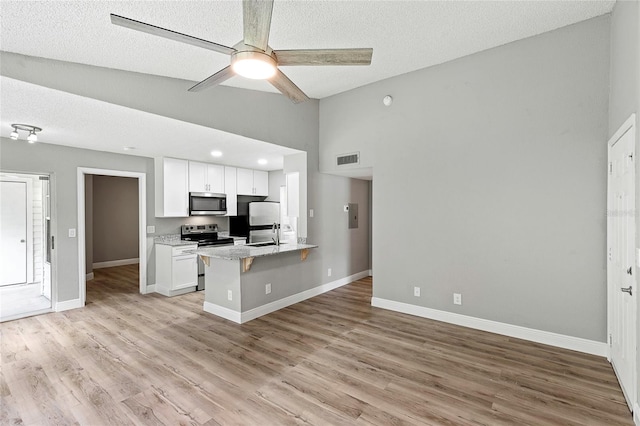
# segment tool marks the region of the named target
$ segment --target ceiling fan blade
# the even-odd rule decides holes
[[[234,76],[235,74],[231,68],[231,66],[228,66],[212,75],[188,89],[188,91],[193,92],[197,92],[217,85],[221,83]]]
[[[280,50],[274,51],[279,66],[285,66],[308,65],[314,66],[323,65],[370,65],[373,53],[373,49],[369,48],[357,48],[353,49],[319,49],[297,50]]]
[[[267,80],[284,95],[288,97],[293,103],[298,103],[303,102],[309,99],[307,95],[300,89],[283,73],[279,70],[277,70],[275,76]]]
[[[116,25],[139,31],[192,45],[221,53],[230,55],[236,50],[229,47],[205,40],[177,32],[152,25],[117,15],[111,13],[111,22]]]
[[[244,37],[244,43],[262,50],[266,52],[268,43],[271,20],[272,16],[273,0],[243,0],[243,7]]]

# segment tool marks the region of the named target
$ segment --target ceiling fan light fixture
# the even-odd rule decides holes
[[[11,132],[10,137],[13,140],[17,140],[19,136],[19,135],[16,129],[15,129]]]
[[[261,52],[249,51],[243,51],[232,54],[232,64],[232,68],[235,73],[246,78],[253,79],[258,79],[262,80],[270,78],[274,76],[277,69],[275,60],[271,56]]]

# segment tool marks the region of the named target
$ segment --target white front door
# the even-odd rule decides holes
[[[26,182],[8,181],[0,181],[0,286],[23,283],[27,282],[27,186]]]
[[[629,406],[635,401],[636,351],[636,302],[638,290],[635,280],[637,269],[634,261],[635,239],[635,129],[632,124],[621,136],[612,138],[609,144],[608,198],[608,259],[607,264],[609,308],[609,325],[611,352],[611,361]]]

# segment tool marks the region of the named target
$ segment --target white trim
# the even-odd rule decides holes
[[[196,290],[196,286],[188,287],[176,290],[171,290],[165,287],[154,285],[154,290],[155,292],[167,297],[171,297],[180,295],[188,293],[195,292]],[[147,292],[150,292],[148,288],[147,286]]]
[[[94,273],[92,272],[87,274],[86,275],[86,279],[87,281],[95,279],[94,278]]]
[[[373,271],[374,270],[370,269],[368,271],[368,276],[373,276]]]
[[[634,402],[633,415],[633,419],[636,426],[640,426],[640,406],[637,401],[635,404]]]
[[[222,317],[240,324],[242,324],[262,316],[324,293],[348,284],[352,282],[369,276],[369,271],[367,270],[324,284],[318,286],[313,288],[269,303],[244,312],[239,312],[205,301],[204,306],[205,311]]]
[[[139,226],[139,291],[142,295],[147,293],[147,267],[146,202],[146,173],[81,167],[77,167],[77,225],[78,231],[77,235],[78,241],[78,267],[80,306],[84,306],[86,299],[86,291],[85,226],[85,182],[84,175],[89,174],[124,177],[138,178]]]
[[[74,299],[72,300],[59,302],[55,304],[55,312],[60,312],[73,309],[80,308],[84,306],[84,303],[78,298],[79,299]]]
[[[463,315],[390,300],[372,297],[371,305],[376,307],[444,322],[480,330],[545,344],[604,357],[607,352],[607,343],[599,342],[581,338],[528,328],[510,324]]]
[[[147,285],[146,290],[146,294],[157,292],[156,288],[156,284],[151,284],[153,285]]]
[[[139,258],[132,258],[128,259],[122,259],[110,261],[98,262],[92,264],[94,270],[95,269],[106,268],[110,267],[127,265],[134,264],[138,264],[140,260]]]
[[[226,319],[236,323],[241,324],[241,316],[240,312],[235,311],[228,308],[217,305],[210,302],[205,301],[203,305],[203,309],[204,311]]]

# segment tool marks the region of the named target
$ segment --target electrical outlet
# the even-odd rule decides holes
[[[462,305],[462,295],[459,293],[454,293],[453,296],[453,303],[456,305]]]
[[[71,238],[75,238],[76,236],[76,229],[74,228],[70,228],[68,231],[68,237]]]
[[[265,294],[270,294],[271,292],[271,283],[269,283],[265,285]]]
[[[227,295],[228,300],[231,301],[232,301],[232,290],[228,290]]]
[[[332,269],[330,268],[328,268],[328,273],[327,271],[328,277],[330,277],[332,276]]]
[[[309,211],[309,217],[312,218],[314,217],[314,211],[315,210],[311,209]]]
[[[147,226],[147,233],[150,234],[154,234],[155,232],[155,226]]]
[[[414,287],[414,296],[416,297],[420,297],[420,293],[421,291],[420,287]]]

